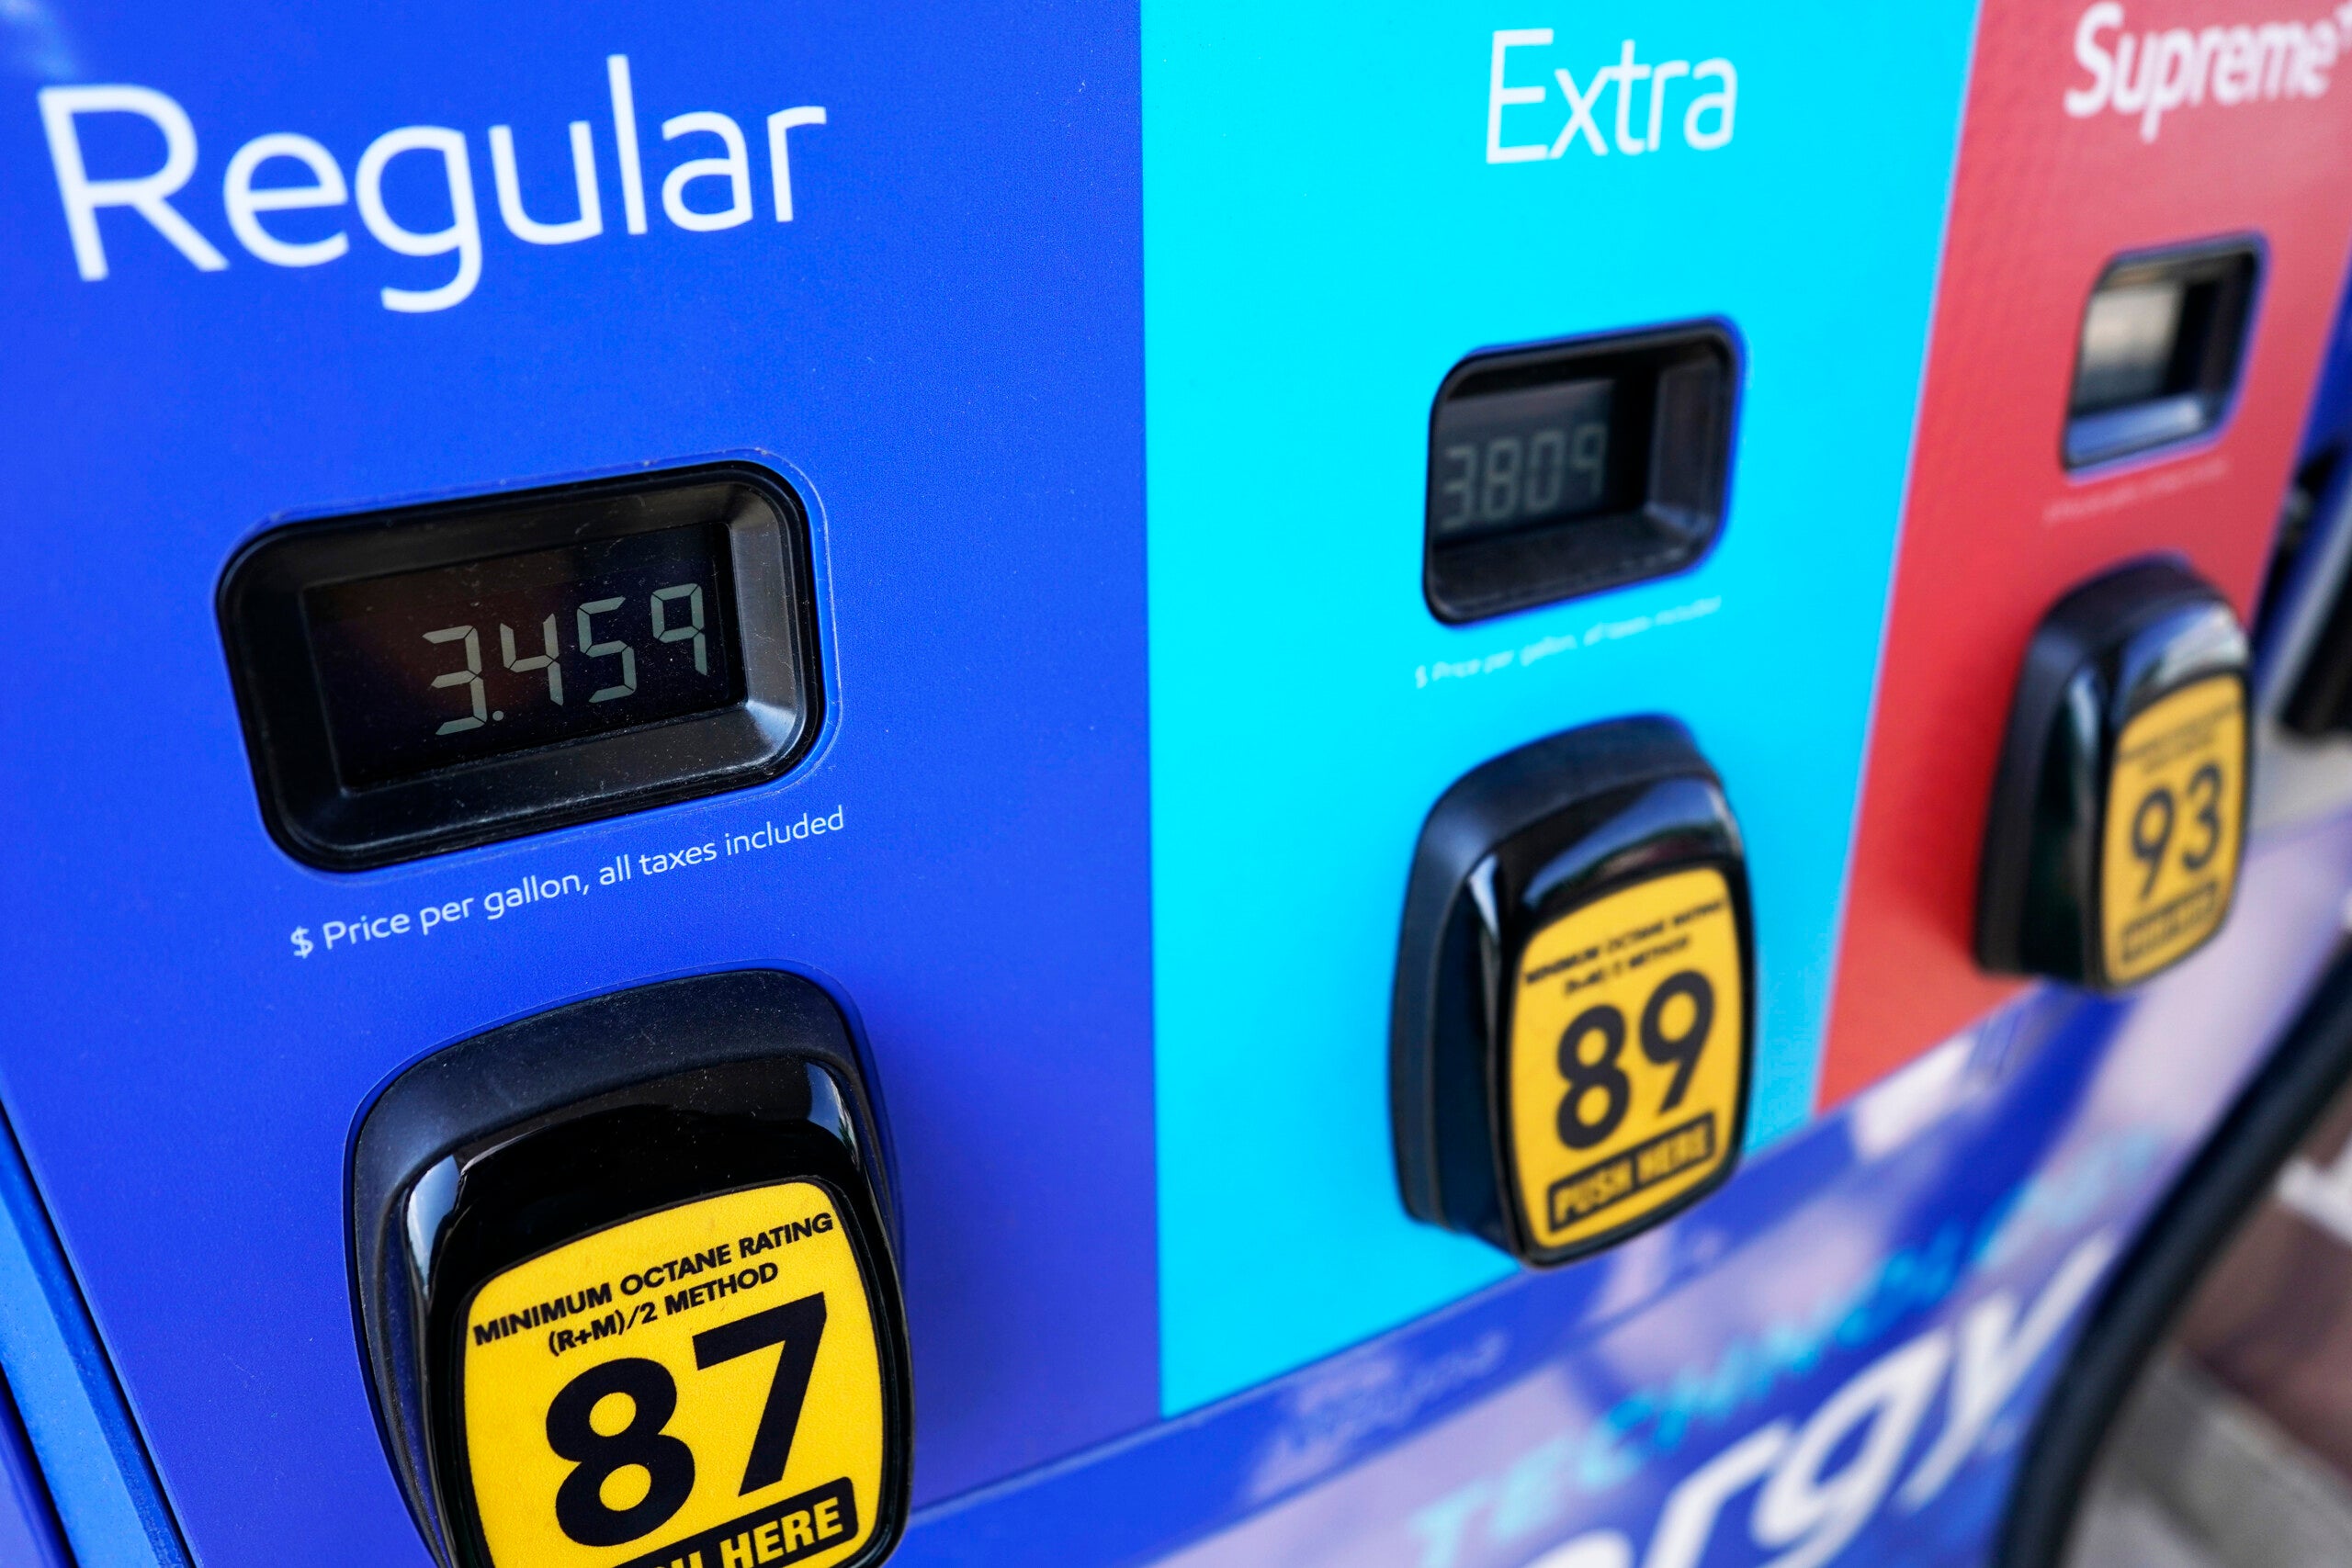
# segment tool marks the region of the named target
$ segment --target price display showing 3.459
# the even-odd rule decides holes
[[[826,1568],[852,1558],[873,1536],[885,1462],[886,1400],[870,1288],[833,1195],[817,1181],[792,1180],[683,1203],[590,1234],[492,1277],[462,1314],[458,1375],[464,1473],[483,1549],[494,1568]]]
[[[311,587],[302,600],[339,772],[345,784],[367,787],[438,768],[718,708],[737,699],[739,682],[725,535],[718,526],[693,525],[587,541],[402,574]]]
[[[1746,1071],[1744,971],[1731,888],[1722,872],[1709,864],[1625,885],[1568,912],[1535,933],[1522,948],[1511,988],[1506,1077],[1510,1175],[1526,1231],[1538,1252],[1566,1253],[1625,1230],[1724,1173],[1736,1153]]]
[[[2109,984],[2126,984],[2164,967],[2200,944],[2218,929],[2230,907],[2241,854],[2245,770],[2245,687],[2235,676],[2215,676],[2193,682],[2155,701],[2131,719],[2118,739],[2109,773],[2101,850],[2100,926],[2105,973]]]

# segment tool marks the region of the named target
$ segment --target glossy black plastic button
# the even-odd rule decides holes
[[[1996,782],[1980,874],[1976,944],[1978,961],[1991,971],[2044,976],[2106,990],[2128,987],[2177,963],[2218,932],[2231,908],[2241,858],[2248,788],[2248,639],[2219,591],[2177,562],[2160,560],[2133,564],[2077,589],[2054,606],[2035,632],[2024,660]]]
[[[1415,1218],[1482,1237],[1532,1265],[1556,1264],[1613,1244],[1693,1202],[1730,1175],[1741,1145],[1751,1066],[1754,965],[1747,884],[1740,837],[1719,782],[1679,724],[1648,716],[1593,725],[1522,747],[1476,769],[1443,794],[1426,821],[1413,863],[1399,949],[1391,1031],[1392,1121],[1401,1192]]]

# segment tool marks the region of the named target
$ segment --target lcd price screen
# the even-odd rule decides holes
[[[1573,380],[1452,400],[1439,403],[1434,428],[1430,504],[1433,528],[1441,542],[1479,536],[1579,516],[1610,508],[1615,382],[1601,378]]]
[[[2075,468],[2195,437],[2218,424],[2230,404],[2241,367],[2259,260],[2259,251],[2245,242],[2226,242],[2118,259],[2102,273],[2086,303],[2079,333],[2062,448],[2065,461]]]
[[[2094,294],[2086,311],[2070,413],[2094,413],[2156,398],[2175,389],[2167,385],[2176,357],[2188,286],[2178,278],[2162,278],[2101,288]]]
[[[349,788],[380,784],[447,767],[723,708],[743,696],[726,528],[695,525],[604,538],[390,576],[311,587],[301,593],[303,615],[338,774]]]

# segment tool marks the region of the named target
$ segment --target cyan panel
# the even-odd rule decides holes
[[[1145,5],[1145,287],[1158,1117],[1164,1408],[1194,1407],[1423,1313],[1510,1271],[1494,1252],[1408,1221],[1395,1192],[1385,1100],[1388,987],[1408,855],[1427,807],[1461,773],[1517,744],[1602,716],[1664,711],[1685,720],[1723,775],[1749,840],[1761,968],[1753,1145],[1773,1142],[1804,1122],[1814,1085],[1841,886],[1972,38],[1973,7],[1957,3],[1871,12],[1613,4],[1558,8]],[[1442,377],[1472,350],[1702,317],[1729,323],[1747,361],[1728,513],[1715,550],[1685,574],[1457,629],[1437,621],[1420,593],[1428,414]],[[1679,62],[1653,116],[1655,68]],[[1573,124],[1561,71],[1592,118]]]

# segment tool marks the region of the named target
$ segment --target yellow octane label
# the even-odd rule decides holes
[[[1698,868],[1664,874],[1618,890],[1540,929],[1519,957],[1511,1003],[1507,1074],[1510,1161],[1518,1200],[1536,1247],[1548,1251],[1580,1245],[1633,1227],[1715,1174],[1729,1157],[1744,1082],[1744,985],[1730,889],[1719,870]]]
[[[859,1259],[828,1191],[812,1182],[792,1181],[689,1202],[594,1233],[495,1276],[479,1290],[465,1321],[461,1378],[468,1469],[475,1508],[495,1568],[742,1568],[791,1562],[819,1568],[847,1557],[870,1536],[883,1462],[884,1414],[879,1352]]]
[[[2100,875],[2100,922],[2106,978],[2114,985],[2133,981],[2159,970],[2200,944],[2219,925],[2230,906],[2240,859],[2245,756],[2244,688],[2234,677],[2213,677],[2193,683],[2159,700],[2129,721],[2119,742],[2108,787]]]

